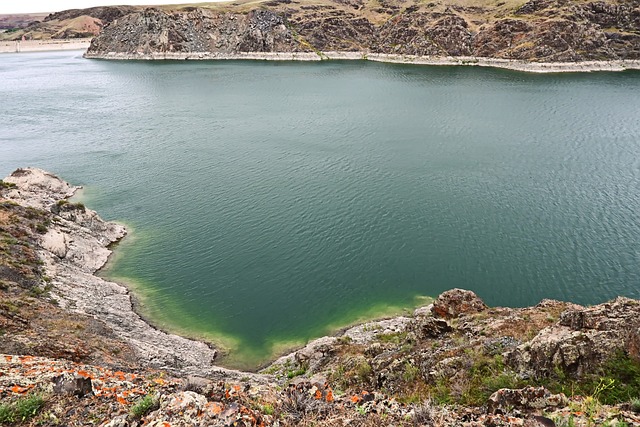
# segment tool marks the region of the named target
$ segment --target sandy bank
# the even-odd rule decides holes
[[[4,41],[0,42],[0,53],[12,53],[33,52],[48,51],[71,50],[86,50],[89,46],[92,38],[84,38],[82,39],[56,40],[38,40],[16,41]]]
[[[518,60],[500,59],[476,57],[444,57],[420,56],[354,52],[244,52],[232,54],[205,52],[162,52],[146,54],[140,53],[133,54],[116,52],[100,53],[87,52],[84,57],[92,59],[129,60],[257,60],[280,61],[310,61],[333,60],[367,60],[379,62],[425,65],[450,66],[457,66],[462,65],[500,68],[527,72],[542,73],[576,72],[621,71],[632,69],[640,70],[640,60],[585,61],[581,62],[533,62]]]

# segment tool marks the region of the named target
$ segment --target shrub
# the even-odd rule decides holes
[[[152,394],[148,394],[140,399],[131,407],[130,414],[133,418],[141,418],[157,406],[158,403]]]
[[[0,190],[5,189],[11,189],[16,187],[16,184],[0,180]]]

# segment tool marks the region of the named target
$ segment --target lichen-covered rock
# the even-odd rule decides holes
[[[620,350],[626,351],[633,357],[638,358],[638,344],[637,336],[640,325],[640,301],[620,297],[610,302],[588,308],[573,308],[562,313],[560,320],[557,324],[543,329],[532,339],[514,349],[508,356],[509,363],[520,371],[536,377],[548,375],[559,369],[579,377],[594,370]]]
[[[522,389],[501,389],[492,394],[489,399],[487,405],[487,411],[492,414],[501,413],[508,413],[514,409],[521,410],[528,410],[558,407],[562,407],[566,405],[568,401],[567,397],[563,394],[553,394],[548,390],[543,387],[527,387]]]
[[[457,317],[464,314],[478,313],[488,308],[484,302],[472,291],[459,289],[452,289],[441,294],[433,303],[432,312],[435,316],[448,319]]]
[[[418,338],[422,339],[431,338],[435,338],[441,335],[452,331],[453,329],[447,322],[446,320],[432,317],[426,317],[418,320],[415,325],[415,330]]]

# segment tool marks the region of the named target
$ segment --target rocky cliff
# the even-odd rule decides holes
[[[115,20],[95,38],[87,53],[87,57],[172,58],[225,57],[229,55],[247,53],[305,53],[320,59],[334,52],[355,52],[360,57],[371,55],[387,55],[429,57],[475,57],[545,62],[560,62],[624,60],[640,60],[640,2],[636,0],[587,1],[581,0],[530,0],[526,3],[482,1],[476,2],[426,2],[414,0],[324,0],[312,3],[289,0],[257,3],[237,3],[201,8],[191,7],[173,10],[147,9]]]

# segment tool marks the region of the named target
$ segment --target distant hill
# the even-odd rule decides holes
[[[45,13],[38,13],[36,14],[12,14],[0,15],[0,30],[5,30],[25,28],[31,24],[36,23],[43,20],[48,15]]]
[[[63,39],[68,39],[92,37],[100,33],[103,27],[114,20],[130,13],[138,11],[143,8],[130,6],[110,6],[108,7],[96,7],[85,9],[72,9],[49,14],[0,15],[0,29],[10,30],[0,34],[0,40],[19,40],[23,38],[30,40]]]

